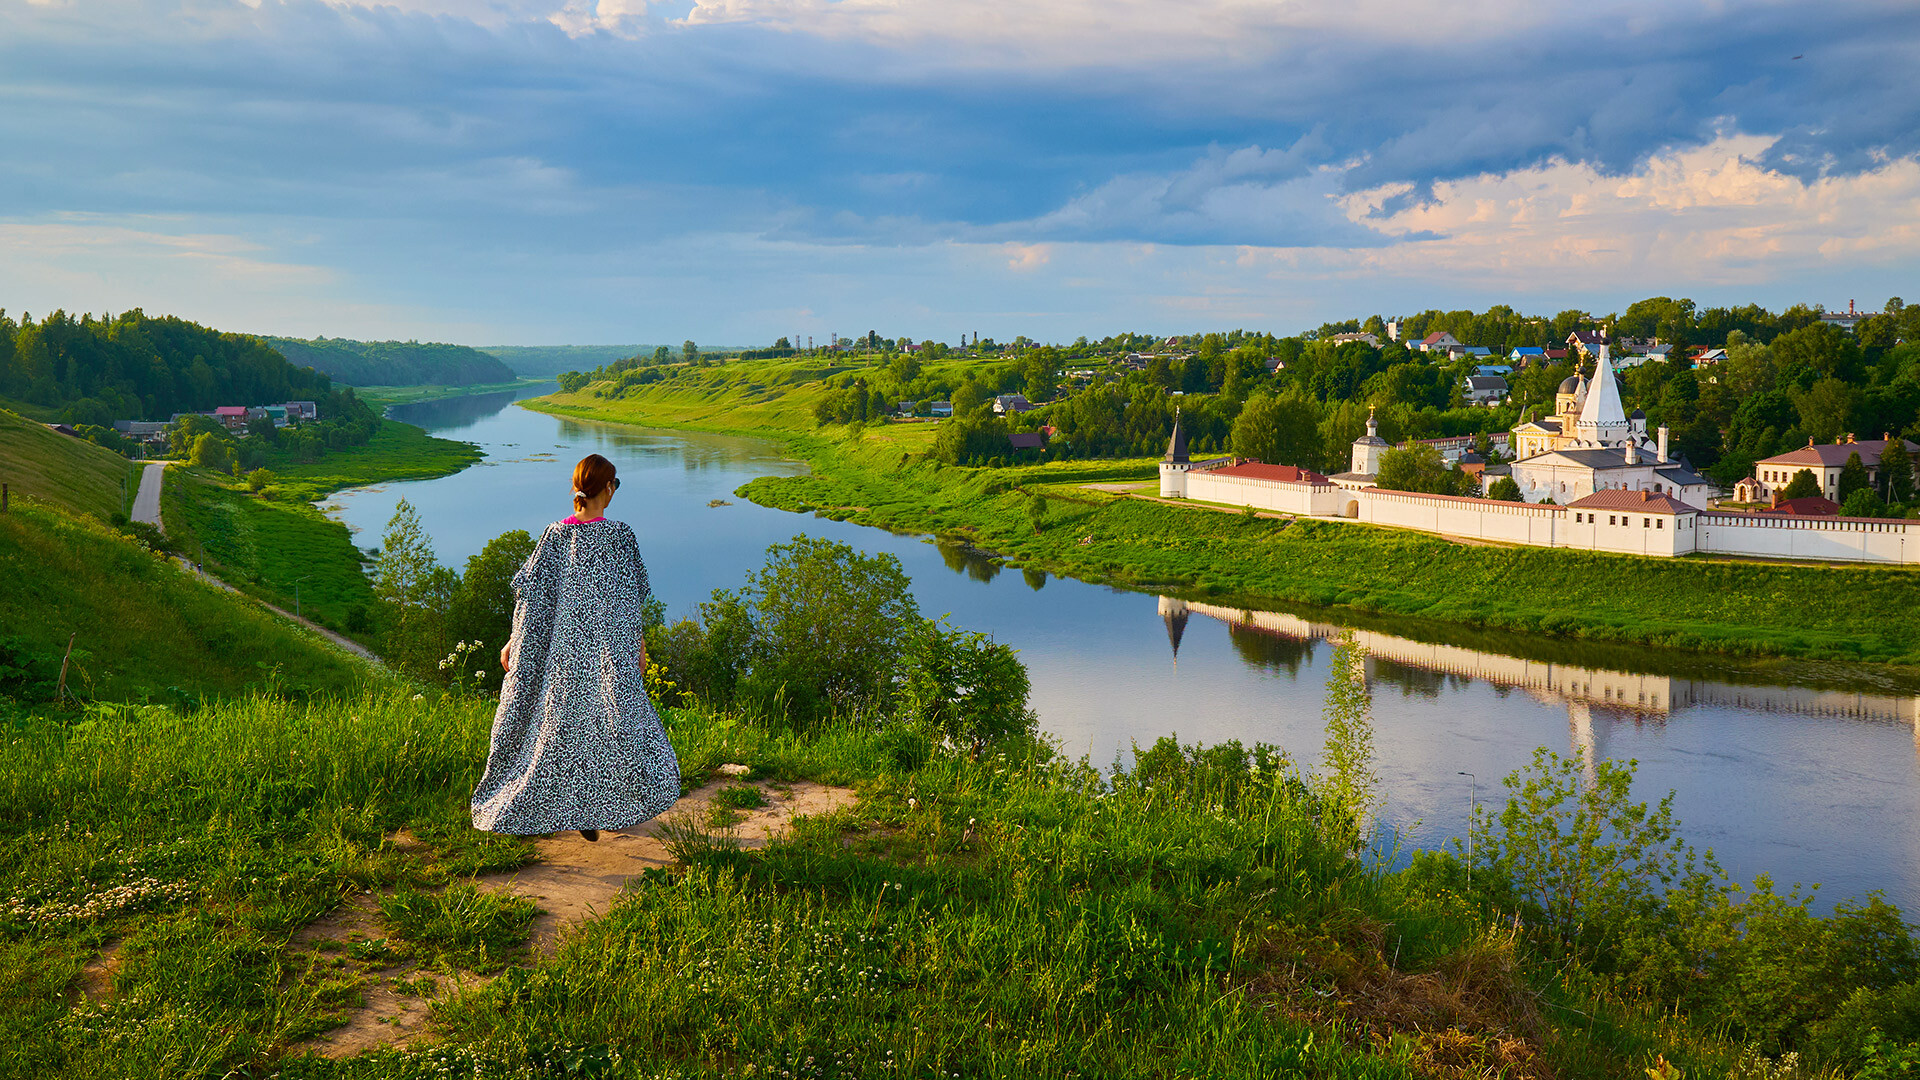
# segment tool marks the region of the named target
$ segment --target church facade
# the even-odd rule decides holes
[[[1555,415],[1521,424],[1512,432],[1516,457],[1509,470],[1526,501],[1565,504],[1602,491],[1642,491],[1675,498],[1699,509],[1708,509],[1716,488],[1687,463],[1669,456],[1668,429],[1662,427],[1649,439],[1644,412],[1625,413],[1606,343],[1595,346],[1596,369],[1591,382],[1578,374],[1568,377],[1557,390]]]

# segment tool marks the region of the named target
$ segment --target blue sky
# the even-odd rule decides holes
[[[497,343],[762,342],[783,334],[1041,337],[1240,327],[1292,332],[1333,318],[1507,302],[1531,311],[1614,310],[1650,294],[1716,303],[1863,302],[1920,292],[1920,13],[1909,0],[1887,3],[1311,0],[409,0],[375,5],[317,0],[0,0],[0,303],[15,311],[148,309],[258,332]]]

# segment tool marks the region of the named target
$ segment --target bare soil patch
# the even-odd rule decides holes
[[[509,892],[534,901],[541,910],[530,931],[530,957],[550,956],[569,929],[605,913],[629,882],[650,869],[670,868],[675,861],[660,833],[672,823],[691,824],[706,832],[725,833],[741,848],[758,849],[786,833],[795,817],[827,814],[854,804],[854,791],[810,782],[743,781],[744,767],[723,767],[723,776],[684,796],[666,815],[626,831],[603,831],[594,843],[573,832],[536,839],[537,861],[517,870],[477,877],[480,887]],[[345,1058],[379,1048],[418,1042],[423,1036],[435,1002],[453,993],[484,986],[496,977],[438,967],[424,971],[410,960],[383,962],[386,934],[375,894],[362,892],[294,935],[294,947],[332,955],[332,964],[361,975],[364,1005],[348,1010],[343,1024],[303,1046],[327,1057]],[[728,810],[714,805],[721,791],[745,787],[755,789],[764,805]],[[402,851],[421,846],[403,832],[393,838]],[[110,974],[106,955],[94,963]]]

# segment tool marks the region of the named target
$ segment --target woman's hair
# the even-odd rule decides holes
[[[598,497],[616,477],[616,469],[609,460],[598,454],[592,454],[578,461],[573,473],[573,504],[576,512],[585,511],[588,500]]]

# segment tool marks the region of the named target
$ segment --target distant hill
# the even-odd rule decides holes
[[[560,346],[498,346],[482,347],[478,350],[502,361],[520,376],[554,376],[567,371],[588,371],[612,361],[654,352],[655,345],[592,345],[586,346],[564,345]],[[672,347],[677,354],[680,346],[676,345]]]
[[[464,345],[392,341],[372,342],[324,338],[310,340],[270,337],[264,339],[294,365],[313,368],[331,376],[335,381],[353,386],[466,385],[510,382],[516,378],[515,371],[496,357]]]

